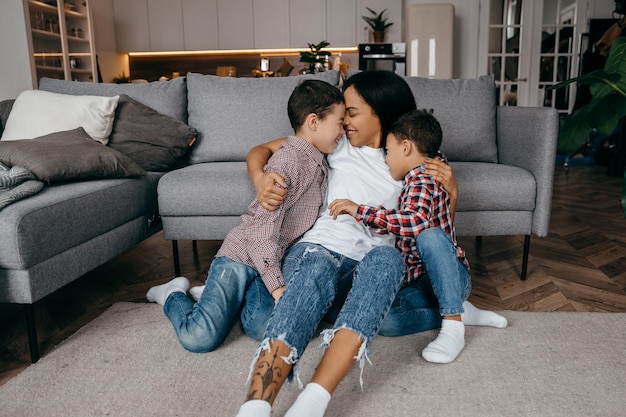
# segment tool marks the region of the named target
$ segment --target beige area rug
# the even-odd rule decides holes
[[[420,350],[436,335],[435,331],[398,338],[376,338],[370,349],[373,366],[365,365],[364,390],[360,390],[358,368],[354,368],[337,390],[326,413],[327,417],[421,416],[468,417],[512,416],[615,417],[626,415],[626,313],[541,313],[503,312],[511,325],[506,329],[467,327],[466,347],[457,360],[449,365],[429,364],[420,357]],[[180,347],[169,322],[157,304],[118,303],[66,340],[53,351],[0,388],[0,416],[60,416],[195,416],[224,417],[235,415],[246,392],[246,378],[256,343],[235,327],[223,347],[209,354],[191,354]],[[301,359],[303,383],[310,378],[320,357],[319,340],[314,340]],[[273,416],[282,416],[297,395],[298,388],[294,384],[283,389],[274,407]]]

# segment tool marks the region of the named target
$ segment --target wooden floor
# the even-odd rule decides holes
[[[474,238],[460,237],[460,244],[466,249],[472,268],[473,291],[470,300],[477,306],[493,310],[626,312],[626,223],[620,202],[623,179],[606,176],[604,166],[572,166],[567,175],[559,165],[555,172],[552,216],[549,236],[544,238],[532,237],[527,282],[519,281],[523,236],[484,237],[479,247]],[[159,233],[131,250],[35,304],[41,353],[43,357],[63,340],[118,301],[145,302],[146,289],[174,277],[171,244]],[[30,365],[30,360],[23,307],[0,303],[0,385]],[[190,241],[179,242],[182,273],[198,286],[203,280],[210,262],[221,241],[198,241],[196,258]]]

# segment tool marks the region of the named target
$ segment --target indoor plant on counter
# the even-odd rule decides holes
[[[331,44],[325,40],[317,44],[308,43],[310,51],[304,51],[300,52],[300,62],[308,63],[308,66],[300,70],[300,74],[306,73],[313,74],[317,72],[325,71],[324,63],[326,62],[330,55],[327,51],[320,51]]]
[[[388,9],[384,9],[380,14],[368,7],[365,8],[370,12],[371,16],[362,16],[363,20],[368,23],[372,30],[373,34],[374,42],[384,42],[385,38],[385,33],[388,27],[392,26],[394,22],[388,22],[388,17],[383,16]]]

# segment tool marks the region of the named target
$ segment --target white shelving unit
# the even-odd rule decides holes
[[[98,79],[96,57],[94,48],[91,9],[87,0],[60,0],[52,1],[24,0],[27,30],[30,35],[29,40],[33,81],[34,86],[38,87],[38,82],[41,77],[46,77],[70,80],[96,82]]]

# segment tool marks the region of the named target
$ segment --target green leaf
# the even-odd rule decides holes
[[[577,150],[585,141],[594,127],[587,123],[584,117],[577,119],[572,116],[561,120],[561,123],[558,137],[557,148],[560,152],[571,153]]]
[[[616,84],[621,78],[620,74],[616,73],[607,73],[606,71],[599,69],[601,70],[595,70],[589,73],[570,79],[562,81],[557,84],[547,87],[548,92],[549,91],[561,88],[566,86],[574,82],[581,84],[585,84],[589,85],[597,83],[610,84]]]
[[[590,102],[576,111],[562,119],[558,139],[558,150],[570,153],[578,149],[585,141],[594,128],[604,135],[610,135],[622,118],[626,116],[626,37],[621,36],[616,39],[611,47],[604,69],[591,72],[572,79],[563,81],[546,89],[552,90],[564,87],[574,82],[589,85],[592,97]]]
[[[626,37],[618,37],[611,46],[607,60],[604,69],[605,72],[614,76],[619,76],[619,78],[603,84],[591,85],[590,87],[592,98],[601,97],[608,94],[614,90],[626,95]]]

